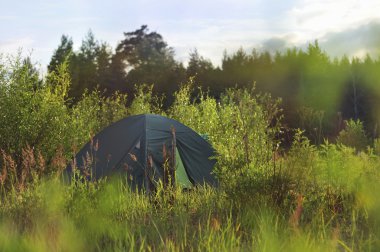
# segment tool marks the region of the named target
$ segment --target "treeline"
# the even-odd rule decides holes
[[[378,136],[378,128],[380,88],[380,60],[368,56],[364,59],[343,57],[339,58],[331,58],[320,47],[317,41],[311,44],[305,49],[293,48],[283,52],[271,53],[267,51],[254,50],[247,52],[242,48],[231,54],[225,53],[220,66],[214,66],[210,60],[204,58],[195,50],[190,53],[187,67],[175,60],[175,52],[158,32],[150,32],[145,24],[139,29],[125,34],[114,50],[107,43],[96,40],[92,32],[88,33],[78,51],[74,51],[72,39],[66,35],[62,36],[60,45],[55,51],[48,68],[49,73],[56,70],[59,65],[67,60],[72,84],[68,94],[74,104],[87,91],[98,89],[107,96],[117,92],[125,93],[133,97],[134,85],[154,84],[154,93],[166,96],[162,104],[167,107],[173,102],[173,94],[179,87],[181,83],[186,83],[191,77],[196,85],[209,92],[209,95],[218,99],[223,91],[232,87],[245,87],[255,82],[257,92],[269,92],[275,97],[281,97],[285,116],[285,125],[289,128],[302,128],[315,143],[321,143],[325,137],[335,136],[344,126],[344,120],[351,118],[363,121],[368,135],[373,138]]]

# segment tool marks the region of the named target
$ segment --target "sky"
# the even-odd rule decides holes
[[[90,28],[98,41],[106,41],[113,49],[123,38],[123,33],[136,30],[146,23],[150,30],[160,33],[176,53],[176,59],[186,64],[190,52],[196,48],[201,56],[211,60],[215,65],[220,65],[224,51],[232,53],[241,47],[248,51],[253,49],[274,51],[294,47],[304,47],[308,44],[318,40],[321,47],[332,57],[339,57],[343,55],[363,57],[367,54],[377,58],[380,54],[380,0],[374,0],[264,0],[155,0],[36,0],[32,1],[22,0],[13,1],[0,0],[0,54],[16,54],[18,50],[22,49],[23,54],[29,55],[45,69],[54,51],[59,45],[62,34],[69,35],[73,40],[75,48],[79,48],[82,40]]]

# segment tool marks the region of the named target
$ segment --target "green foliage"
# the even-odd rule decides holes
[[[116,93],[109,97],[97,90],[87,91],[74,103],[68,96],[70,88],[70,77],[67,62],[61,65],[44,79],[40,78],[30,62],[17,58],[0,64],[0,147],[1,151],[0,170],[0,239],[0,250],[9,251],[35,250],[40,251],[127,251],[240,251],[376,251],[380,249],[380,202],[378,198],[380,175],[380,162],[377,139],[372,148],[366,149],[368,143],[361,121],[349,121],[345,130],[340,133],[336,144],[328,143],[313,145],[302,130],[296,130],[293,141],[287,151],[280,148],[282,134],[280,101],[265,94],[257,94],[254,87],[228,89],[217,99],[201,89],[194,89],[194,78],[174,93],[174,102],[168,110],[163,109],[163,98],[153,93],[154,86],[137,85],[131,105],[126,107],[128,96]],[[160,181],[155,193],[148,195],[130,188],[125,177],[110,177],[96,181],[88,180],[76,169],[72,184],[62,184],[61,174],[73,152],[104,127],[125,116],[140,113],[153,113],[162,114],[178,120],[202,134],[206,134],[216,151],[217,164],[214,171],[220,182],[219,188],[200,186],[187,191],[172,187],[168,190]],[[321,118],[312,111],[304,111],[304,128],[311,127],[310,118]],[[310,54],[321,54],[309,47]]]
[[[279,101],[273,100],[269,95],[254,95],[254,86],[250,89],[231,89],[226,91],[219,102],[205,93],[199,92],[198,102],[191,101],[193,84],[190,79],[189,84],[183,86],[179,91],[175,93],[175,99],[173,105],[170,110],[169,116],[174,118],[182,122],[195,130],[199,133],[206,133],[217,153],[217,167],[215,171],[220,180],[221,184],[229,194],[241,194],[240,197],[254,197],[250,192],[253,190],[262,190],[262,186],[261,182],[268,178],[273,174],[272,163],[272,152],[277,145],[275,138],[279,132],[279,114],[280,110],[276,107]],[[269,188],[264,187],[263,191]]]
[[[162,101],[165,109],[169,108],[174,100],[173,95],[180,85],[192,77],[197,85],[208,91],[208,95],[219,100],[226,89],[234,87],[243,88],[249,87],[250,83],[257,82],[257,92],[271,93],[273,97],[281,97],[283,101],[281,105],[285,117],[283,122],[291,128],[301,128],[306,130],[305,134],[317,144],[321,144],[324,138],[334,139],[340,129],[340,124],[337,128],[337,112],[344,119],[354,118],[365,122],[367,132],[376,137],[380,103],[379,67],[380,61],[369,56],[364,59],[343,57],[333,59],[322,49],[317,41],[311,43],[304,49],[294,48],[281,52],[261,51],[253,49],[250,53],[242,48],[229,54],[225,52],[220,67],[214,66],[211,61],[201,56],[196,49],[190,53],[187,67],[175,60],[175,53],[160,33],[149,31],[147,24],[133,31],[126,32],[114,50],[106,43],[96,40],[94,35],[90,30],[83,40],[79,50],[74,52],[71,38],[66,35],[62,36],[60,46],[55,50],[48,68],[49,72],[53,71],[67,59],[72,84],[68,95],[77,102],[86,90],[99,90],[110,96],[116,91],[127,94],[132,98],[136,91],[135,86],[143,83],[154,84],[152,93],[166,96]],[[304,116],[315,116],[305,125]]]
[[[73,130],[71,138],[71,144],[81,146],[90,138],[104,128],[114,122],[123,118],[127,115],[127,110],[125,106],[127,101],[127,96],[119,93],[114,93],[112,96],[108,97],[103,96],[98,90],[95,90],[90,93],[84,93],[82,97],[70,110],[71,122],[71,126]]]
[[[113,78],[121,77],[116,73],[115,69],[111,69],[111,65],[115,68],[118,66],[116,62],[112,62],[112,51],[108,43],[96,41],[94,34],[90,30],[83,40],[79,51],[74,51],[72,39],[65,35],[62,36],[61,43],[55,51],[48,67],[48,72],[50,73],[58,70],[59,66],[65,63],[67,66],[71,81],[71,87],[69,91],[70,98],[78,101],[85,92],[92,91],[99,89],[102,91],[107,90],[110,97],[115,90],[112,86]]]
[[[61,42],[57,49],[55,50],[50,62],[48,66],[48,72],[52,72],[57,70],[59,66],[72,56],[73,50],[73,42],[71,38],[70,38],[66,35],[62,35],[61,40]]]
[[[43,152],[47,157],[51,157],[60,145],[68,147],[70,144],[65,137],[70,117],[65,102],[67,98],[67,91],[70,84],[70,80],[66,70],[67,65],[64,64],[55,72],[50,73],[47,77],[46,82],[41,83],[37,73],[30,73],[30,65],[22,64],[19,58],[11,60],[10,65],[6,65],[3,61],[0,64],[8,74],[2,76],[0,87],[0,116],[1,120],[0,135],[0,149],[4,149],[18,157],[21,157],[21,150],[28,144],[35,147]]]
[[[373,143],[374,147],[374,153],[378,155],[380,155],[380,139],[378,138],[374,140],[374,145]]]
[[[285,160],[283,169],[279,175],[287,179],[282,181],[283,185],[277,187],[283,187],[287,189],[279,192],[287,194],[289,191],[293,191],[296,187],[299,193],[303,193],[313,188],[309,188],[315,181],[315,168],[317,164],[318,152],[315,146],[311,145],[310,140],[304,136],[302,131],[299,130],[295,132],[294,140]],[[278,195],[282,200],[289,195]]]
[[[367,136],[366,135],[362,122],[358,120],[356,121],[351,119],[347,121],[346,122],[346,126],[339,134],[336,140],[338,144],[342,144],[351,147],[355,148],[357,151],[361,151],[366,149],[369,144],[369,140]]]
[[[135,96],[132,103],[129,108],[129,114],[132,115],[142,114],[146,113],[150,114],[154,113],[155,114],[161,114],[162,112],[162,97],[159,97],[153,94],[153,85],[141,84],[143,85],[135,85]]]
[[[324,124],[324,111],[317,111],[311,108],[307,107],[302,107],[297,111],[299,116],[299,125],[301,129],[305,130],[305,133],[310,137],[308,138],[313,139],[313,140],[315,144],[320,144],[322,143]]]
[[[90,30],[85,38],[82,42],[79,52],[73,54],[69,61],[72,80],[72,86],[70,90],[70,96],[78,100],[84,92],[99,89],[103,91],[108,88],[108,83],[110,76],[110,65],[111,53],[106,43],[101,43],[95,39],[94,35]]]
[[[117,45],[116,50],[115,57],[120,58],[126,62],[129,71],[126,77],[127,87],[125,87],[126,83],[118,83],[119,88],[132,92],[131,85],[140,84],[140,83],[155,84],[154,88],[156,92],[161,94],[163,93],[170,97],[178,84],[184,80],[185,70],[181,63],[176,62],[174,58],[174,50],[170,48],[159,33],[155,32],[149,32],[148,25],[143,25],[141,28],[131,32],[124,33],[125,38]]]
[[[73,106],[69,106],[70,102],[68,95],[71,83],[67,62],[59,66],[56,71],[50,72],[44,80],[39,79],[38,73],[31,71],[31,65],[23,63],[20,58],[11,59],[7,65],[2,59],[0,65],[4,72],[1,76],[0,85],[0,116],[1,120],[0,135],[0,148],[13,156],[17,164],[21,163],[23,150],[30,145],[36,152],[40,152],[47,162],[52,162],[57,151],[62,149],[64,156],[68,158],[72,155],[72,147],[84,144],[94,134],[104,127],[126,115],[126,95],[116,93],[110,97],[103,97],[99,91],[84,94],[81,100]]]

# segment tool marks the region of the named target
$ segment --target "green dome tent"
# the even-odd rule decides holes
[[[211,172],[216,161],[210,158],[215,155],[214,150],[211,145],[193,130],[175,120],[163,116],[148,114],[144,114],[127,117],[107,127],[98,134],[78,152],[75,158],[76,167],[80,170],[86,169],[86,166],[93,179],[97,179],[117,173],[125,173],[131,180],[132,185],[142,188],[151,188],[155,182],[166,178],[165,167],[170,166],[165,156],[171,156],[171,165],[174,176],[175,183],[183,187],[189,187],[195,184],[202,184],[207,183],[215,186],[217,182]],[[67,170],[70,175],[72,169],[71,164]]]

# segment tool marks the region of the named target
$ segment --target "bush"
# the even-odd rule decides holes
[[[153,85],[141,84],[143,85],[135,85],[134,99],[133,100],[128,110],[128,114],[131,115],[146,114],[144,113],[152,114],[150,113],[157,114],[162,114],[164,113],[162,109],[163,103],[163,97],[160,97],[153,94]]]
[[[346,120],[346,125],[345,129],[340,132],[336,140],[338,144],[340,144],[355,148],[358,151],[362,151],[366,149],[369,144],[369,140],[366,134],[363,125],[363,123],[359,120],[356,121],[351,119],[347,121]]]
[[[28,145],[40,151],[49,160],[54,154],[60,145],[67,149],[71,144],[66,136],[68,130],[70,119],[69,111],[65,103],[67,99],[67,92],[70,84],[70,80],[67,70],[67,65],[63,64],[57,71],[48,75],[45,81],[39,79],[38,73],[35,72],[32,65],[23,63],[20,58],[12,59],[9,64],[5,64],[3,60],[0,61],[0,66],[7,73],[0,76],[0,116],[2,124],[0,128],[0,148],[13,155],[19,163],[22,153],[22,149]]]
[[[273,174],[273,151],[277,145],[275,138],[279,132],[279,118],[278,100],[274,100],[268,95],[256,95],[253,87],[249,89],[229,89],[218,101],[201,91],[195,102],[191,100],[193,90],[191,82],[175,93],[175,101],[169,112],[169,116],[174,118],[194,129],[201,134],[207,134],[209,141],[217,151],[217,164],[214,171],[224,189],[232,198],[237,200],[253,198],[263,190],[269,190],[268,180]]]
[[[66,161],[72,157],[74,151],[73,146],[80,146],[86,142],[103,128],[127,115],[126,104],[126,95],[116,93],[110,97],[103,97],[98,90],[91,93],[85,93],[80,101],[73,105],[67,95],[70,88],[70,80],[66,63],[59,66],[56,71],[49,73],[45,79],[41,79],[30,63],[22,61],[20,57],[9,59],[8,64],[0,57],[0,116],[1,120],[0,135],[0,149],[10,155],[20,168],[23,158],[23,153],[25,149],[31,148],[33,153],[43,156],[49,166],[53,162],[57,152],[61,152]]]

